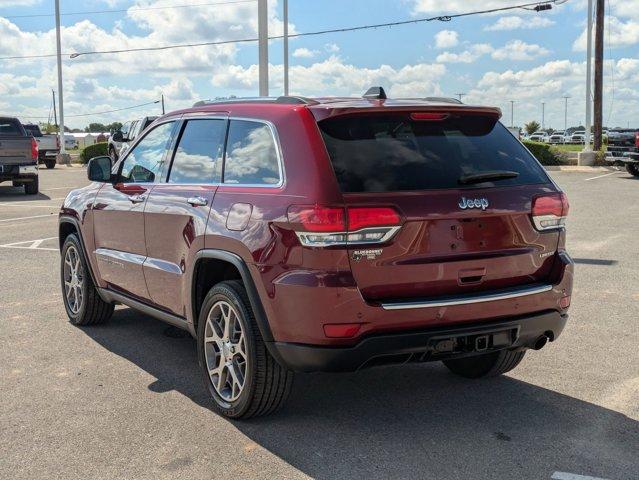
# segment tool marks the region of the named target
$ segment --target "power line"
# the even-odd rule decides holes
[[[506,11],[540,5],[552,4],[561,5],[569,0],[549,0],[527,3],[505,7],[440,16],[399,21],[323,30],[301,33],[289,34],[288,38],[294,38],[316,36],[334,33],[342,33],[388,27],[400,26],[434,21],[447,22],[457,18]],[[144,47],[136,48],[66,53],[71,59],[84,55],[92,55],[113,54],[146,51],[158,51],[181,48],[190,48],[202,46],[214,46],[232,44],[258,42],[258,37],[241,39],[214,41],[184,44],[177,44],[154,47]],[[42,54],[36,55],[0,57],[1,60],[33,59],[55,57],[55,54]],[[283,35],[269,36],[269,40],[283,39]]]
[[[175,9],[212,6],[247,3],[252,3],[258,0],[232,0],[220,2],[210,3],[190,4],[166,6],[142,7],[131,7],[127,9],[114,9],[72,12],[60,13],[60,16],[67,16],[90,15],[100,14],[123,13],[127,13],[133,11],[145,11],[154,10]],[[53,17],[55,14],[27,14],[23,15],[14,15],[4,16],[4,18],[11,19],[32,18]]]
[[[92,116],[118,112],[137,108],[150,105],[157,104],[161,102],[161,100],[158,100],[140,104],[111,110],[98,112],[93,112],[80,114],[70,115],[66,115],[66,118],[72,118]],[[24,115],[24,117],[29,118],[35,118],[39,119],[48,117],[40,116]]]

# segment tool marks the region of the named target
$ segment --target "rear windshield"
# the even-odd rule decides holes
[[[29,133],[34,137],[42,137],[43,135],[37,125],[23,125],[23,126],[27,132],[28,133]]]
[[[0,118],[0,135],[12,136],[17,135],[24,136],[25,134],[22,129],[20,124],[17,120],[4,118]]]
[[[452,116],[443,121],[412,121],[409,113],[387,115],[354,115],[337,117],[321,121],[319,125],[342,192],[380,192],[485,187],[548,183],[548,177],[538,163],[496,118],[473,115]],[[462,186],[459,181],[461,177],[492,171],[505,171],[518,172],[518,177]]]

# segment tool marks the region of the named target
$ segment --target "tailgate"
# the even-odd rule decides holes
[[[31,156],[31,137],[12,137],[0,136],[0,164],[33,163]]]

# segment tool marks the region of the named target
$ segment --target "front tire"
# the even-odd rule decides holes
[[[627,172],[636,177],[639,177],[639,163],[628,163],[627,162],[626,167]]]
[[[262,338],[244,286],[240,281],[224,281],[213,287],[204,299],[198,323],[197,341],[198,347],[198,358],[205,385],[214,401],[215,409],[221,414],[230,418],[247,418],[269,414],[281,407],[290,393],[293,377],[293,373],[279,365],[269,353]]]
[[[498,376],[514,369],[522,360],[526,351],[519,351],[501,350],[496,352],[486,353],[474,356],[457,359],[444,360],[443,363],[450,371],[460,376],[473,379]]]
[[[61,257],[61,283],[64,305],[70,322],[75,325],[93,325],[105,322],[113,315],[114,305],[103,301],[99,295],[91,278],[82,250],[81,244],[76,234],[70,234],[66,238],[62,248]]]

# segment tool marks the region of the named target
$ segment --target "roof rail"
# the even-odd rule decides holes
[[[224,104],[263,103],[288,104],[310,105],[319,103],[314,100],[305,97],[297,96],[281,96],[277,97],[238,97],[220,98],[213,100],[201,100],[193,104],[193,108],[209,105]]]
[[[422,100],[428,101],[445,103],[458,104],[463,104],[463,102],[462,101],[455,98],[447,97],[426,97]]]

